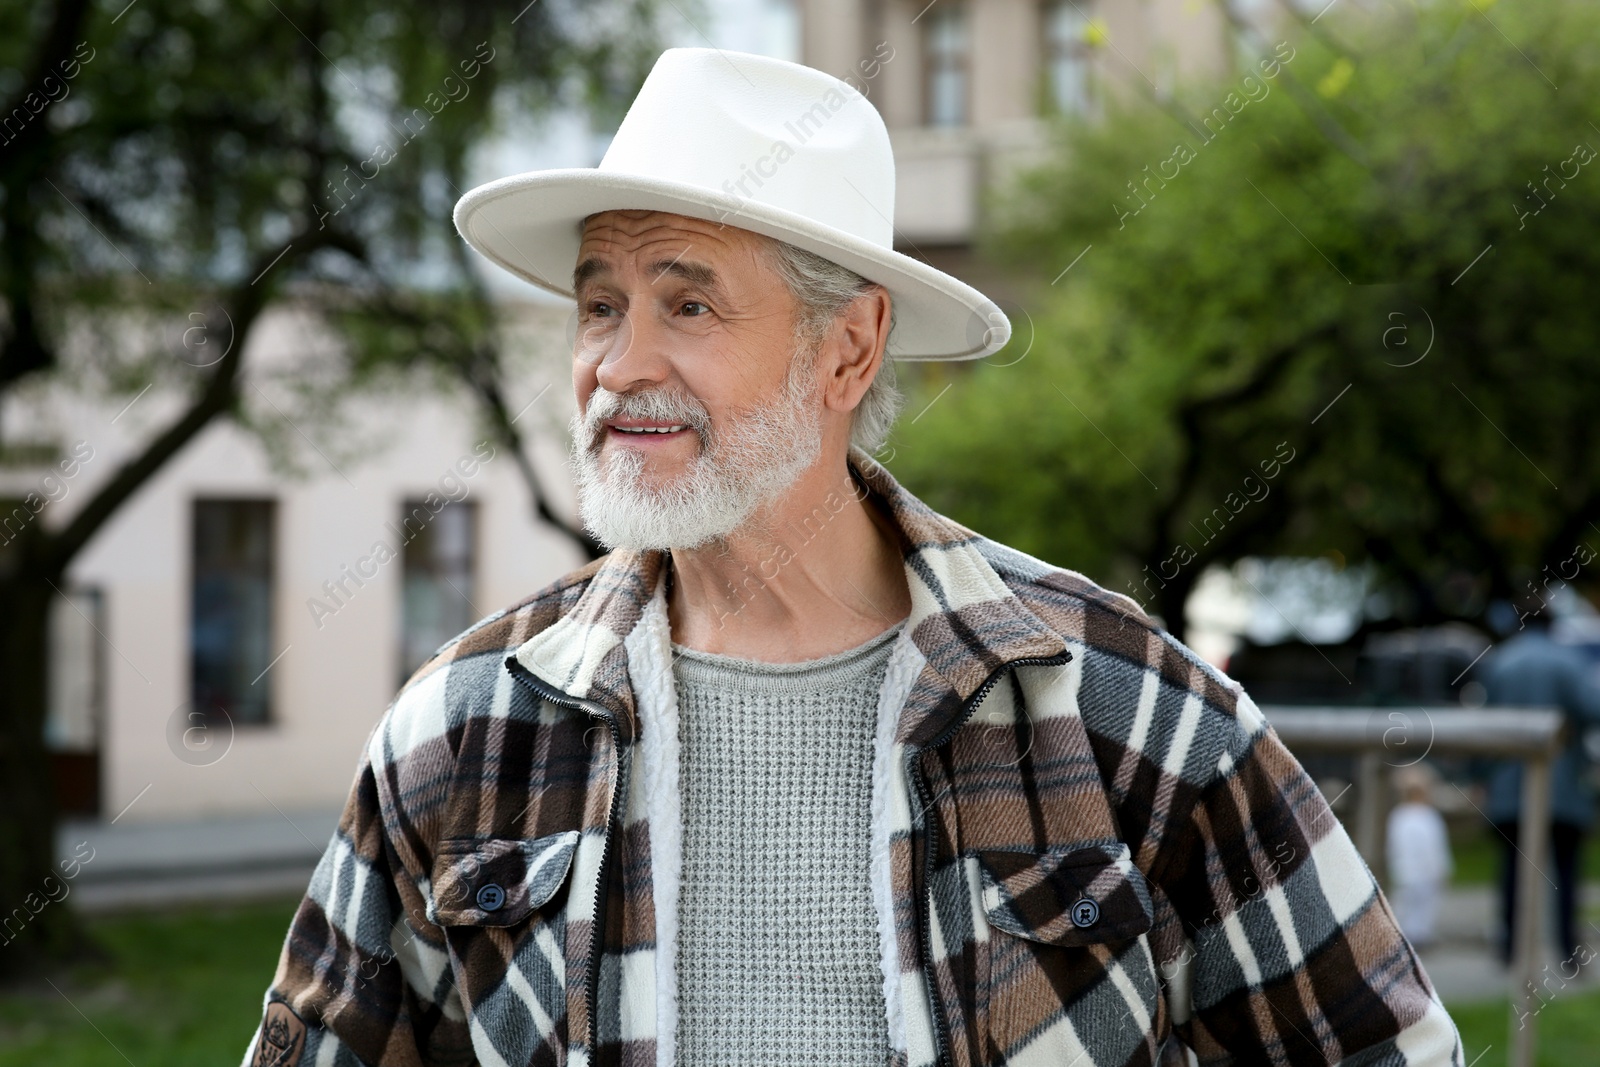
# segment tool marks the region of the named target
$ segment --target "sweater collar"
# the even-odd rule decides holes
[[[1004,665],[1019,660],[1061,658],[1067,643],[1020,602],[980,549],[988,540],[925,505],[865,451],[852,446],[847,462],[853,477],[882,505],[900,533],[912,605],[906,626],[926,662],[900,715],[896,739],[919,747],[939,737],[958,718],[967,701]],[[571,611],[515,649],[514,659],[553,688],[597,704],[614,718],[625,741],[631,741],[637,729],[636,700],[624,643],[653,600],[663,596],[670,555],[662,550],[615,550],[604,558]]]

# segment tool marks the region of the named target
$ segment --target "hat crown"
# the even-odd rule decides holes
[[[894,160],[888,132],[876,108],[850,84],[813,68],[769,57],[704,48],[675,48],[664,51],[647,77],[597,169],[603,173],[648,175],[705,189],[722,201],[722,217],[735,223],[743,206],[757,204],[796,213],[888,249],[893,248]]]
[[[994,301],[953,275],[894,250],[895,166],[888,130],[863,91],[821,71],[781,60],[704,48],[667,49],[656,61],[598,167],[543,170],[511,175],[477,186],[460,198],[453,213],[457,229],[472,247],[509,272],[553,293],[572,298],[572,271],[582,248],[583,220],[608,209],[657,211],[717,222],[794,245],[857,273],[888,290],[898,314],[885,351],[893,359],[973,359],[997,352],[1011,336],[1010,322]]]

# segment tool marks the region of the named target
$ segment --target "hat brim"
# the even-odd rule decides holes
[[[581,221],[589,215],[606,210],[660,210],[757,232],[813,252],[884,286],[891,295],[897,320],[885,355],[898,360],[964,360],[981,358],[999,351],[1011,337],[1010,322],[996,304],[973,287],[923,262],[781,208],[721,195],[690,184],[588,168],[537,171],[503,178],[471,189],[458,202],[452,215],[458,231],[471,247],[510,273],[557,295],[572,297],[571,278],[581,242]]]

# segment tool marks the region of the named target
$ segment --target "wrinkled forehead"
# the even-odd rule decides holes
[[[770,262],[767,254],[776,243],[772,239],[745,229],[712,221],[655,210],[609,210],[586,215],[581,224],[582,237],[574,269],[588,260],[617,261],[642,254],[653,257],[664,251],[700,262],[740,270]]]

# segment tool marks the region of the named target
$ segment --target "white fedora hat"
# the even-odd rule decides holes
[[[469,245],[503,268],[540,287],[568,298],[585,216],[611,209],[651,209],[714,221],[779,239],[827,258],[885,286],[897,311],[886,355],[900,360],[956,360],[980,358],[1000,350],[1011,336],[1010,322],[994,302],[968,284],[893,249],[894,162],[887,130],[875,107],[846,82],[810,67],[767,57],[705,48],[673,48],[661,53],[598,167],[535,171],[502,178],[467,191],[454,208],[454,225]]]

